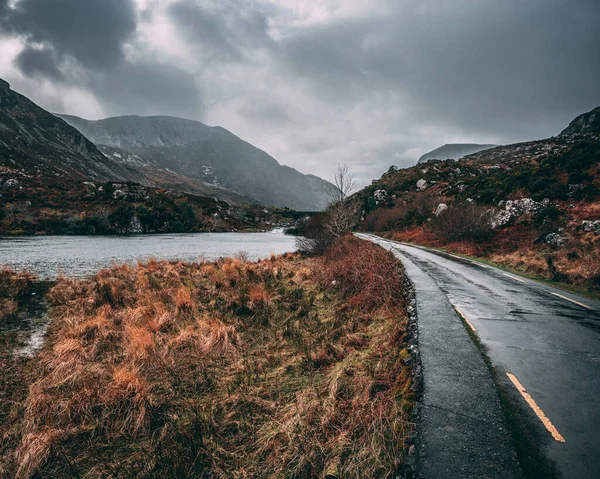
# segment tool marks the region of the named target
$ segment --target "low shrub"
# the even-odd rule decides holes
[[[482,206],[467,203],[462,205],[452,206],[431,220],[429,227],[432,232],[441,239],[445,241],[472,241],[478,243],[488,241],[492,236],[494,232],[492,225],[492,210]]]

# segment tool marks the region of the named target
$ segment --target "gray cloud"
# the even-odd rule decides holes
[[[355,99],[369,90],[398,91],[406,98],[405,105],[421,120],[434,119],[439,123],[452,122],[470,131],[491,134],[506,138],[549,134],[549,128],[558,128],[570,117],[600,102],[600,88],[596,80],[600,74],[600,28],[600,3],[594,0],[571,2],[541,0],[526,2],[511,0],[500,2],[486,0],[478,2],[457,2],[450,8],[440,1],[427,1],[410,4],[397,2],[391,15],[351,21],[341,21],[300,30],[284,41],[286,60],[295,72],[313,81],[316,94]]]
[[[0,27],[5,37],[20,38],[24,47],[13,62],[18,71],[10,80],[16,89],[23,74],[30,83],[42,78],[64,91],[88,92],[107,114],[168,114],[188,117],[223,126],[274,155],[280,162],[326,177],[337,163],[348,163],[365,184],[392,165],[412,165],[423,152],[452,141],[506,143],[555,135],[576,115],[600,104],[600,3],[596,0],[470,0],[449,3],[443,0],[353,2],[348,0],[301,2],[285,0],[155,0],[141,4],[138,0],[20,0],[17,11],[7,8],[8,0],[0,0]]]
[[[36,49],[29,46],[26,46],[16,59],[17,66],[24,74],[31,77],[39,75],[56,80],[63,80],[64,77],[58,67],[59,61],[55,52],[52,48],[48,48]]]
[[[124,62],[112,70],[110,75],[92,75],[86,82],[102,100],[112,115],[125,115],[129,114],[150,115],[163,115],[182,116],[188,118],[197,118],[202,116],[202,98],[192,75],[172,64],[162,64],[150,59],[132,63]]]
[[[20,0],[14,9],[9,9],[5,23],[16,34],[23,36],[27,44],[43,44],[56,50],[55,61],[61,56],[72,56],[84,67],[98,69],[110,67],[120,62],[123,57],[123,43],[129,39],[136,30],[136,15],[131,0],[61,0],[57,1],[37,0]],[[26,62],[31,71],[48,71],[49,55],[32,55],[30,50],[25,50]],[[40,68],[34,67],[34,60],[40,60]]]
[[[200,2],[193,0],[179,0],[169,6],[168,10],[170,17],[183,31],[188,39],[192,42],[207,55],[206,61],[242,61],[246,59],[246,52],[252,49],[272,47],[273,43],[268,33],[268,24],[266,16],[258,6],[252,2],[237,2],[230,0],[222,0],[218,2]]]

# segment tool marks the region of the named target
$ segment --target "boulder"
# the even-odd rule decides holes
[[[533,214],[549,204],[549,201],[545,200],[542,202],[537,202],[529,198],[525,198],[518,200],[509,200],[505,202],[500,202],[499,207],[504,206],[504,209],[497,212],[492,220],[492,224],[493,228],[504,226],[508,224],[515,219],[525,214]]]
[[[436,208],[435,212],[435,216],[439,216],[442,213],[448,209],[448,207],[446,204],[442,203],[440,203]]]
[[[544,242],[550,246],[554,248],[561,248],[565,246],[568,241],[567,237],[562,236],[558,233],[550,233],[544,237]]]
[[[3,184],[4,188],[11,188],[18,187],[20,184],[18,180],[14,179],[9,179]]]
[[[389,200],[389,197],[386,190],[379,189],[381,190],[376,190],[373,195],[374,201],[375,199],[376,204],[381,204],[379,203],[385,202]]]
[[[417,190],[420,191],[424,191],[428,186],[427,181],[423,179],[420,179],[416,184]]]
[[[592,232],[597,235],[600,235],[600,220],[593,221],[589,220],[584,220],[581,227],[584,232]]]

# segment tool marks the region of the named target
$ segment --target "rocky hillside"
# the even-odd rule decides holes
[[[484,150],[495,147],[497,145],[489,144],[446,144],[425,154],[419,158],[418,163],[423,163],[433,159],[444,160],[449,159],[456,160],[468,155]]]
[[[137,170],[108,158],[100,152],[96,146],[70,125],[41,108],[25,97],[11,90],[8,83],[0,79],[0,167],[23,170],[32,175],[50,176],[64,179],[125,180],[144,182],[145,178]]]
[[[597,107],[592,110],[577,117],[570,123],[568,127],[561,132],[560,136],[581,135],[600,135],[600,107]]]
[[[171,117],[156,116],[152,117],[124,116],[95,121],[88,121],[77,117],[62,115],[63,118],[99,146],[117,147],[141,158],[145,166],[140,166],[152,179],[160,171],[166,171],[205,184],[235,192],[256,202],[307,211],[322,210],[326,203],[328,183],[318,177],[303,174],[294,169],[281,165],[273,158],[263,151],[242,140],[221,127],[210,127],[199,122]],[[154,171],[148,172],[146,166]]]
[[[560,135],[547,139],[502,146],[481,151],[458,160],[434,160],[405,169],[391,168],[378,180],[350,198],[363,212],[362,229],[389,233],[398,239],[451,249],[455,251],[482,257],[551,279],[584,285],[594,290],[600,290],[600,132],[596,129],[599,107],[576,118]]]

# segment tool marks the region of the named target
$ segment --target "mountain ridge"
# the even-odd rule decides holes
[[[137,171],[127,166],[111,160],[101,153],[96,146],[71,125],[40,107],[26,97],[12,90],[9,83],[0,78],[0,158],[4,166],[28,171],[32,174],[49,174],[57,177],[99,180],[127,180],[145,183],[147,179]]]
[[[326,206],[329,183],[314,175],[306,175],[291,167],[283,165],[265,152],[220,126],[209,126],[197,121],[168,116],[143,116],[131,115],[95,120],[88,120],[70,115],[59,115],[98,146],[106,145],[123,149],[142,158],[156,169],[167,170],[194,180],[237,192],[253,201],[280,207],[288,207],[298,210],[309,211],[322,210]]]
[[[442,160],[451,159],[456,160],[468,155],[484,150],[497,147],[499,145],[489,144],[461,143],[447,143],[421,156],[418,161],[417,164],[423,163],[427,161],[435,159]]]

